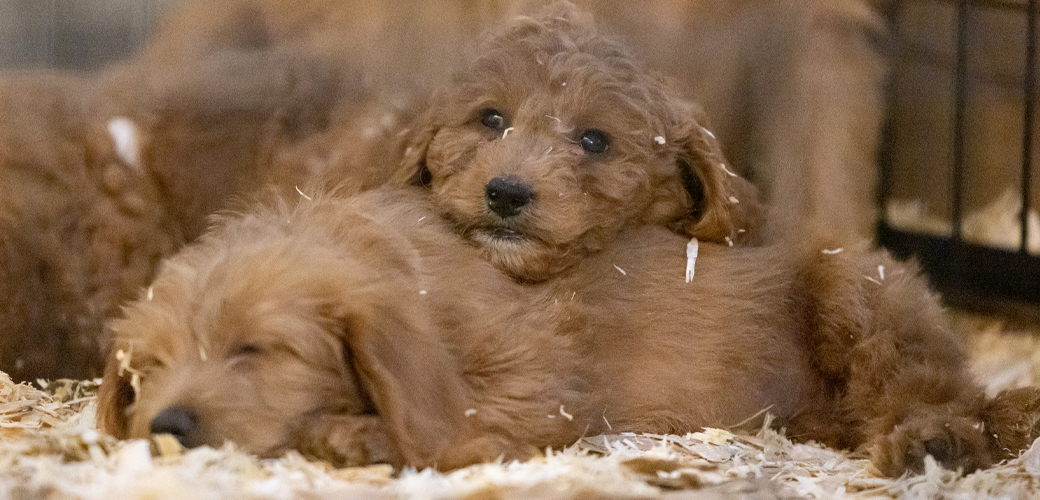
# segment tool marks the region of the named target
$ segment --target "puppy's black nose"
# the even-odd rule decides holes
[[[194,448],[203,444],[199,417],[194,411],[182,406],[172,406],[164,409],[154,417],[150,424],[150,431],[154,434],[170,434],[180,442],[185,448]]]
[[[506,218],[518,215],[522,207],[526,205],[532,200],[533,196],[530,186],[514,178],[506,177],[495,177],[486,186],[486,197],[489,208],[502,217]]]

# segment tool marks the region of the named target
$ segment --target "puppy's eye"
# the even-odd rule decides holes
[[[481,118],[481,122],[486,128],[497,130],[504,128],[505,124],[505,119],[501,112],[492,108],[487,108],[480,111]]]
[[[249,357],[258,355],[263,353],[263,349],[259,344],[244,343],[242,344],[238,344],[233,347],[230,353],[232,357]]]
[[[579,140],[579,142],[583,150],[589,153],[603,153],[609,148],[609,137],[605,132],[595,129],[590,129],[583,132]]]

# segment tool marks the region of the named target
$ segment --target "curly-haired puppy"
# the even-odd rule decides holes
[[[713,133],[703,126],[696,106],[678,96],[662,78],[641,66],[622,45],[598,34],[590,19],[566,3],[555,3],[535,17],[519,17],[484,41],[477,58],[437,95],[415,129],[401,168],[404,182],[429,187],[459,231],[491,261],[520,280],[538,281],[556,274],[603,247],[625,226],[655,223],[708,242],[751,242],[760,222],[757,191],[726,164]]]
[[[158,70],[134,65],[112,68],[92,78],[34,71],[4,74],[0,82],[0,241],[0,368],[17,380],[64,377],[83,378],[100,375],[108,345],[103,323],[118,312],[118,306],[150,280],[160,259],[203,232],[207,216],[235,194],[256,189],[271,172],[274,154],[324,126],[330,105],[348,99],[351,79],[324,61],[295,54],[223,52],[175,69]]]
[[[866,450],[886,475],[921,468],[928,453],[946,465],[970,471],[1019,452],[1038,435],[1040,391],[1032,388],[1005,393],[987,402],[965,369],[965,355],[943,319],[941,309],[914,270],[875,253],[829,248],[816,241],[797,245],[734,249],[702,243],[693,282],[685,281],[686,239],[656,225],[624,230],[613,243],[548,284],[521,285],[495,269],[439,219],[435,207],[416,192],[378,190],[348,199],[320,196],[289,208],[285,202],[224,219],[201,241],[166,262],[152,287],[114,325],[116,340],[98,399],[101,428],[121,438],[169,432],[189,446],[233,441],[252,452],[272,456],[293,448],[342,465],[384,461],[398,465],[453,467],[497,457],[522,458],[545,446],[565,446],[584,435],[613,431],[676,433],[749,421],[768,409],[794,438]]]

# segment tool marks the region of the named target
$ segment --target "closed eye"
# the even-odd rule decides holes
[[[165,364],[157,358],[148,356],[135,356],[132,360],[132,366],[143,375],[165,368]]]
[[[243,343],[234,345],[230,352],[230,356],[234,358],[252,357],[260,355],[264,353],[264,348],[258,344],[252,343]]]

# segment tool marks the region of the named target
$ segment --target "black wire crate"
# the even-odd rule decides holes
[[[1003,303],[1040,306],[1040,181],[1034,167],[1040,158],[1036,143],[1038,0],[893,0],[887,7],[893,37],[887,120],[880,157],[881,181],[879,192],[879,242],[899,256],[917,258],[935,285],[953,303],[970,305]]]

